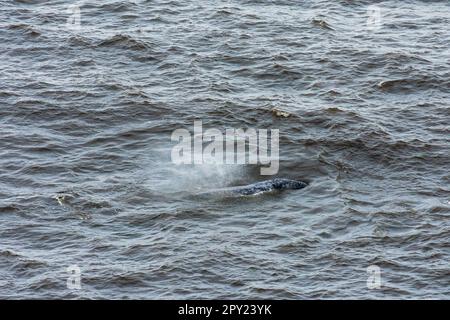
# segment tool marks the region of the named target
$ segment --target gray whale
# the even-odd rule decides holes
[[[300,181],[288,179],[280,178],[275,178],[273,179],[267,180],[254,183],[248,185],[231,187],[227,188],[218,189],[202,193],[199,195],[204,195],[221,194],[225,196],[243,196],[256,195],[262,193],[278,190],[297,189],[301,189],[307,186],[307,183]]]

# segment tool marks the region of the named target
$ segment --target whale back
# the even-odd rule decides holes
[[[234,193],[242,195],[253,195],[258,194],[263,192],[267,192],[275,190],[300,189],[302,189],[308,185],[304,182],[295,180],[280,178],[276,178],[270,180],[262,181],[258,182],[245,186],[230,188],[230,190]]]

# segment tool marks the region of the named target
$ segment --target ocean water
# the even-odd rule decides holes
[[[181,1],[146,0],[66,1],[13,0],[0,3],[0,298],[87,299],[345,299],[450,299],[450,106],[450,1],[295,1],[279,0]],[[195,197],[196,193],[264,180],[257,165],[176,165],[171,162],[172,132],[180,127],[192,130],[194,120],[202,120],[204,128],[257,128],[280,129],[280,167],[277,176],[309,182],[308,188],[243,197]],[[286,118],[273,109],[290,114]]]

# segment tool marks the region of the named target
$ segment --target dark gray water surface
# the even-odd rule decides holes
[[[369,29],[367,10],[372,1],[268,1],[256,0],[204,1],[80,1],[81,21],[79,30],[67,25],[72,1],[0,1],[0,298],[283,298],[450,298],[450,135],[450,1],[384,1],[374,3],[381,8],[382,26]],[[189,194],[262,180],[257,166],[175,166],[170,162],[171,132],[178,128],[191,128],[197,118],[205,128],[276,128],[280,130],[280,177],[309,181],[307,189],[232,199],[193,197]],[[66,288],[67,266],[78,265],[82,271],[81,290]],[[379,266],[382,280],[380,289],[367,288],[367,266]],[[291,113],[290,117],[276,116],[274,108]]]

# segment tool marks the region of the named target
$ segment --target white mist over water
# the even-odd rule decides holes
[[[143,173],[145,185],[148,189],[159,193],[168,194],[194,194],[198,192],[207,191],[212,189],[225,187],[247,179],[249,178],[249,169],[246,165],[215,163],[191,164],[174,164],[170,159],[170,155],[171,149],[168,147],[153,150],[153,156],[147,160],[149,165],[143,166]]]

